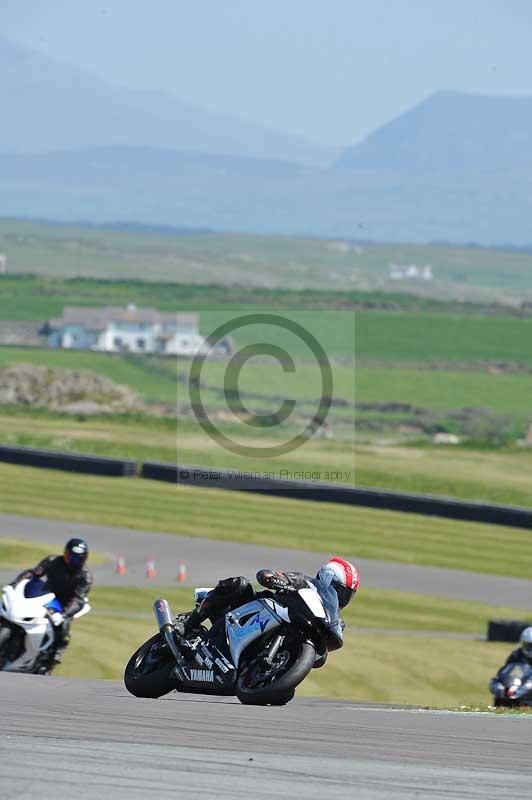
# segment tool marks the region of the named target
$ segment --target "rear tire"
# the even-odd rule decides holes
[[[171,674],[175,661],[169,651],[162,636],[158,633],[147,641],[133,654],[125,668],[124,681],[127,690],[136,697],[149,698],[155,699],[168,693],[177,686],[175,679],[171,678]]]
[[[12,632],[11,628],[4,626],[0,623],[0,670],[3,670],[3,668],[10,660],[7,655],[7,652]]]
[[[280,650],[277,658],[287,653],[288,658],[287,663],[269,678],[265,671],[263,681],[258,677],[261,663],[260,656],[251,661],[237,679],[236,688],[236,694],[241,703],[248,705],[284,705],[294,698],[296,686],[300,684],[309,673],[314,665],[316,654],[315,646],[310,642],[291,642],[288,646]],[[296,645],[298,652],[293,652]]]

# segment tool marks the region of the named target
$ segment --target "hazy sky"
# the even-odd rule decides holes
[[[111,82],[134,88],[166,88],[179,98],[215,110],[224,111],[328,144],[350,144],[434,91],[445,88],[496,94],[532,94],[532,0],[311,0],[106,0],[0,0],[0,34],[58,58],[86,67]]]

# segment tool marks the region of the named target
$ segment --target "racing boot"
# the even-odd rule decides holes
[[[207,619],[208,613],[202,612],[201,607],[198,609],[193,609],[192,611],[177,615],[174,621],[176,632],[179,637],[185,639],[194,638],[201,634],[204,630],[204,629],[201,623]]]

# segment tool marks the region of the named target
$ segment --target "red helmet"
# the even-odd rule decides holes
[[[326,571],[334,573],[330,585],[334,587],[337,593],[340,608],[345,608],[355,594],[359,586],[360,580],[359,574],[357,569],[354,565],[342,558],[334,556],[325,564],[320,569],[318,573],[318,578],[322,578],[322,573]]]

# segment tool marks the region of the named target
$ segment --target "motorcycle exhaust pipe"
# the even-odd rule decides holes
[[[160,632],[164,637],[167,644],[177,662],[181,662],[182,658],[174,638],[175,627],[168,602],[162,598],[155,601],[153,608],[154,613]]]

